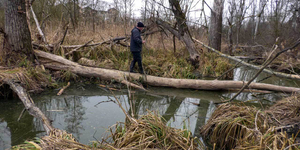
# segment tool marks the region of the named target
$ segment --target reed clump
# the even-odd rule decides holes
[[[110,136],[113,141],[111,147],[123,149],[172,149],[176,150],[185,149],[197,149],[204,148],[203,144],[199,140],[198,138],[192,136],[191,132],[186,129],[177,129],[167,126],[165,122],[162,117],[157,114],[153,112],[148,112],[147,114],[138,119],[134,119],[132,118],[127,122],[125,124],[121,123],[116,124],[112,130],[111,128],[111,136]]]
[[[88,150],[92,149],[92,147],[87,145],[82,144],[77,142],[73,136],[65,131],[59,130],[60,129],[55,129],[48,135],[50,136],[45,136],[41,138],[37,138],[33,140],[29,141],[25,141],[24,144],[16,145],[18,146],[14,146],[10,149],[16,150],[20,150],[27,149],[31,150],[43,149],[47,149],[51,150],[58,149],[75,149]]]
[[[44,87],[53,87],[57,85],[57,83],[53,80],[49,71],[45,70],[43,66],[36,66],[34,67],[21,67],[9,69],[1,70],[0,73],[0,81],[4,80],[5,79],[14,80],[12,81],[18,82],[22,85],[29,91],[33,91],[37,92],[38,91],[42,91]]]
[[[287,148],[296,149],[300,149],[300,143],[297,144],[297,136],[299,132],[300,99],[300,95],[294,95],[278,102],[267,110],[263,111],[251,106],[245,106],[242,104],[223,104],[218,107],[209,120],[201,129],[201,135],[212,144],[221,149],[283,149]]]

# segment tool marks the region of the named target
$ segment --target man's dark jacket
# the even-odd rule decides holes
[[[140,33],[140,30],[139,29],[135,27],[136,28],[132,29],[131,34],[130,51],[133,52],[141,52],[142,50],[142,41]]]

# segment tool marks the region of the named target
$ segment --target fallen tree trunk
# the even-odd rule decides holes
[[[248,63],[243,61],[240,59],[230,56],[220,52],[221,51],[218,51],[213,48],[206,45],[202,42],[201,42],[198,40],[194,38],[193,37],[194,41],[195,41],[200,44],[212,51],[220,55],[221,56],[237,62],[238,62],[243,65],[251,68],[259,70],[261,67],[262,66],[258,66],[251,64]],[[273,71],[268,69],[264,69],[263,72],[273,75],[280,77],[288,78],[291,79],[295,79],[300,80],[300,76],[298,75],[293,74],[289,74],[278,72]]]
[[[38,56],[45,67],[50,69],[57,70],[67,70],[79,75],[87,77],[98,77],[103,80],[111,80],[113,79],[121,83],[124,82],[124,75],[129,79],[138,80],[142,79],[147,84],[153,86],[171,87],[178,88],[192,89],[211,90],[222,90],[239,89],[243,87],[243,86],[247,82],[241,81],[217,80],[205,80],[183,79],[179,79],[167,78],[152,76],[144,76],[140,74],[107,69],[83,66],[63,58],[59,56],[41,51],[35,50],[36,55]],[[265,90],[272,91],[292,93],[293,92],[299,92],[300,88],[279,86],[275,85],[260,83],[251,83],[247,89]]]
[[[23,87],[17,83],[14,82],[10,80],[5,79],[7,80],[3,80],[4,83],[9,85],[11,89],[15,92],[23,103],[26,109],[30,114],[36,118],[40,119],[42,121],[44,129],[45,129],[47,134],[49,135],[52,130],[54,129],[51,124],[50,121],[43,113],[38,107],[36,107],[33,101],[29,95]]]

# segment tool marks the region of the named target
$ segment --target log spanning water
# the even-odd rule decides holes
[[[39,57],[43,65],[47,68],[55,70],[63,70],[70,71],[76,74],[86,77],[98,77],[103,80],[115,80],[121,83],[125,84],[129,84],[138,88],[144,89],[143,88],[130,82],[124,79],[138,80],[140,81],[142,79],[144,83],[153,86],[169,87],[178,88],[188,89],[211,90],[226,90],[239,89],[243,87],[247,82],[243,81],[219,80],[207,80],[185,79],[178,79],[159,77],[147,75],[143,75],[135,73],[131,73],[117,70],[107,69],[93,67],[83,66],[77,63],[71,61],[59,56],[41,51],[35,50],[36,55]],[[258,83],[251,83],[248,88],[249,89],[263,90],[280,92],[284,92],[291,93],[300,91],[300,88],[280,86],[270,84]]]

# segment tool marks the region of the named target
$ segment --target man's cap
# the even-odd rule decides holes
[[[143,23],[142,22],[138,22],[137,25],[137,27],[145,27]]]

